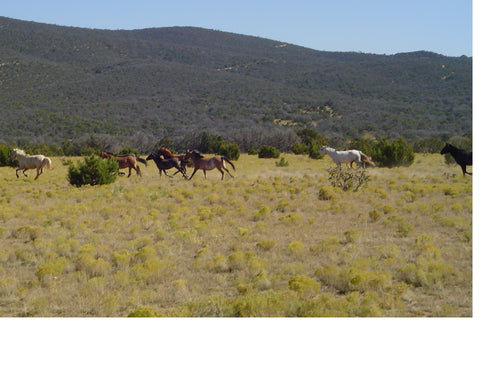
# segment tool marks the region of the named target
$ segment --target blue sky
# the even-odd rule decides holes
[[[472,55],[472,0],[294,0],[246,0],[238,1],[222,0],[87,0],[79,1],[57,0],[14,0],[1,3],[0,15],[13,18],[61,25],[108,29],[134,29],[173,26],[194,26],[262,37],[326,51],[350,51],[381,54],[427,50],[450,56]]]

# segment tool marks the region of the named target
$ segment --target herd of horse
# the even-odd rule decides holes
[[[203,170],[206,179],[206,171],[212,170],[216,168],[221,174],[222,181],[224,177],[224,171],[234,178],[224,163],[227,162],[235,170],[234,164],[225,156],[216,155],[210,158],[204,157],[201,153],[196,150],[187,150],[185,154],[177,155],[173,154],[166,147],[162,147],[156,152],[152,153],[145,159],[139,157],[134,154],[125,154],[119,155],[104,151],[100,152],[100,157],[106,159],[116,159],[120,169],[129,169],[128,177],[130,177],[133,170],[141,177],[141,171],[138,162],[144,163],[147,167],[147,160],[153,160],[157,166],[160,176],[164,173],[168,177],[174,177],[167,174],[167,170],[175,168],[177,170],[173,175],[180,173],[186,179],[190,180],[198,170]],[[365,168],[367,164],[375,166],[375,164],[369,156],[358,150],[349,150],[339,151],[327,146],[322,146],[318,153],[321,154],[327,154],[337,166],[341,169],[341,164],[350,164],[351,169],[354,162],[359,167]],[[52,169],[51,160],[47,157],[43,155],[28,155],[22,150],[17,148],[12,150],[11,161],[17,160],[19,165],[15,172],[18,179],[18,173],[21,169],[26,177],[25,171],[29,169],[37,169],[36,180],[43,172],[43,168]],[[466,166],[472,166],[472,152],[467,151],[446,143],[445,147],[441,150],[440,154],[445,154],[450,153],[456,162],[462,169],[463,175],[467,174],[472,175],[472,173],[466,171]],[[186,172],[186,168],[189,163],[193,166],[193,171],[189,178]]]

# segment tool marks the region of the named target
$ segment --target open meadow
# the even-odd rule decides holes
[[[121,176],[111,185],[75,187],[68,184],[65,158],[52,157],[54,170],[46,170],[36,181],[34,170],[17,179],[13,167],[0,167],[0,316],[19,317],[95,317],[136,315],[226,317],[237,316],[276,317],[305,316],[472,317],[472,177],[463,177],[459,165],[445,165],[443,156],[417,154],[411,167],[367,169],[369,183],[356,192],[341,190],[330,185],[327,169],[334,165],[329,158],[314,160],[304,156],[282,154],[289,166],[277,166],[278,159],[264,159],[242,154],[231,172],[236,178],[225,177],[222,182],[218,171],[208,171],[206,180],[200,170],[189,182],[177,175],[173,178],[160,177],[153,162],[141,167],[143,176]]]

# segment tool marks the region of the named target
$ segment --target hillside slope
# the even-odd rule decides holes
[[[423,51],[389,56],[357,53],[322,52],[260,38],[190,27],[159,28],[129,31],[96,30],[41,24],[0,17],[0,132],[0,142],[22,139],[59,143],[67,139],[93,133],[126,136],[141,133],[159,138],[184,136],[199,131],[208,131],[238,138],[253,131],[269,131],[287,128],[310,127],[327,136],[354,137],[368,133],[377,136],[403,136],[409,138],[471,133],[472,127],[472,59],[467,57],[453,58]]]

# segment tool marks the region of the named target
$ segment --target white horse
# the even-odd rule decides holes
[[[337,166],[341,169],[341,162],[346,164],[350,163],[350,167],[352,167],[354,161],[357,165],[357,166],[365,168],[365,163],[371,164],[372,166],[376,166],[367,155],[362,152],[358,150],[352,150],[338,151],[330,147],[322,146],[318,153],[321,154],[327,153]]]
[[[11,157],[11,161],[17,159],[19,163],[19,168],[16,169],[16,175],[19,179],[18,171],[23,169],[23,173],[26,177],[28,175],[24,172],[29,169],[37,169],[37,174],[35,178],[36,180],[42,172],[43,174],[43,169],[45,166],[49,169],[52,169],[51,162],[50,158],[46,157],[43,155],[27,155],[23,150],[15,148],[12,152]]]

